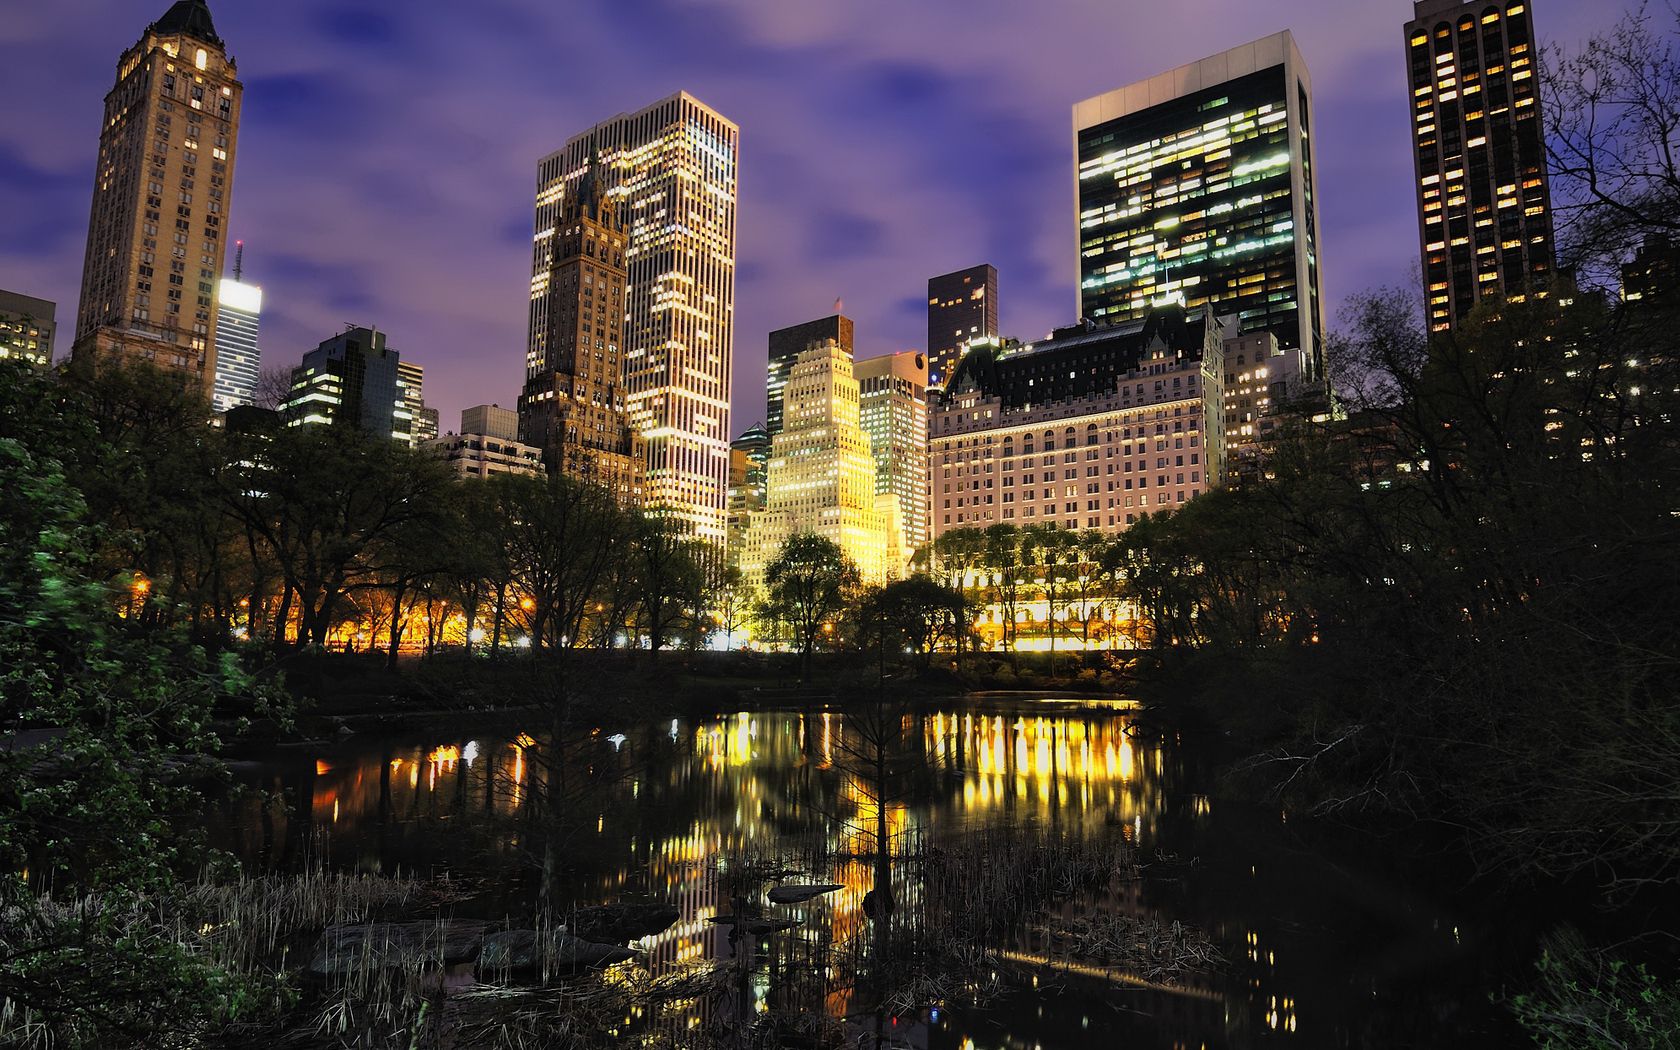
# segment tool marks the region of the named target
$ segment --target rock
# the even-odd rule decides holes
[[[484,939],[477,963],[480,972],[504,975],[533,973],[540,970],[545,953],[551,968],[559,970],[603,967],[634,959],[638,954],[619,945],[598,943],[558,932],[548,935],[546,945],[535,930],[511,930],[490,935]]]
[[[744,917],[735,915],[709,917],[706,921],[718,925],[742,926],[751,934],[760,935],[787,930],[802,925],[801,920],[789,919],[773,919]]]
[[[509,930],[490,935],[484,939],[477,961],[480,971],[518,972],[528,971],[536,967],[537,955],[537,933],[532,930]]]
[[[571,917],[567,925],[567,931],[584,940],[608,943],[622,943],[663,932],[675,923],[681,915],[677,908],[657,903],[620,903],[578,909]]]
[[[772,903],[783,904],[805,903],[818,897],[845,888],[839,884],[788,884],[774,887],[768,891],[767,897]]]
[[[329,927],[321,934],[316,951],[305,971],[315,978],[332,978],[375,969],[401,968],[417,970],[472,962],[479,954],[487,923],[444,920],[395,923],[376,923]]]

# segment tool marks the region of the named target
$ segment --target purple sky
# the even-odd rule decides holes
[[[237,60],[246,90],[229,234],[247,243],[247,278],[264,286],[263,363],[288,365],[346,322],[378,325],[403,356],[427,367],[426,397],[453,430],[461,407],[491,401],[512,407],[522,376],[535,162],[592,122],[685,88],[742,126],[733,432],[761,419],[766,332],[829,313],[837,296],[856,323],[860,357],[925,345],[925,279],[982,261],[998,267],[1003,332],[1030,339],[1076,316],[1070,129],[1071,103],[1286,27],[1294,31],[1314,78],[1324,274],[1331,311],[1352,291],[1410,280],[1417,253],[1401,35],[1409,0],[1128,0],[422,0],[361,4],[344,0],[210,0],[218,31]],[[169,0],[56,0],[12,5],[0,23],[0,96],[9,101],[0,139],[0,287],[58,301],[61,355],[72,336],[102,102],[120,54]],[[1541,37],[1569,44],[1611,23],[1632,0],[1535,0]]]

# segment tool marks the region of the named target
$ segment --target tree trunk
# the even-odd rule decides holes
[[[388,647],[386,664],[388,668],[393,670],[397,667],[400,645],[405,619],[402,615],[402,601],[408,589],[407,584],[399,582],[393,589],[391,615],[388,638]]]

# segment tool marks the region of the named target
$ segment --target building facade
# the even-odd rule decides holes
[[[415,362],[399,359],[397,363],[398,394],[401,402],[396,411],[397,426],[407,423],[408,441],[415,448],[439,435],[437,410],[426,407],[424,397],[424,367]]]
[[[912,350],[855,361],[854,370],[860,389],[860,423],[870,443],[875,466],[876,493],[897,496],[905,545],[912,552],[929,542],[928,499],[928,357],[919,351]]]
[[[765,431],[772,437],[782,429],[784,410],[784,392],[790,370],[800,353],[832,341],[849,355],[855,354],[854,325],[851,319],[837,314],[773,331],[769,334],[766,373],[766,406]]]
[[[790,372],[785,392],[783,429],[771,438],[765,510],[750,514],[738,561],[744,579],[756,585],[784,543],[793,536],[810,533],[832,540],[857,567],[864,581],[879,583],[903,576],[906,558],[896,496],[876,493],[875,465],[869,441],[861,426],[861,397],[850,354],[833,341],[801,352]]]
[[[482,479],[501,474],[539,475],[544,471],[541,449],[518,441],[519,418],[516,411],[491,404],[475,406],[462,410],[459,433],[432,438],[424,444],[446,460],[457,473],[464,477]]]
[[[1308,384],[1309,370],[1302,350],[1281,351],[1271,332],[1255,332],[1226,339],[1223,348],[1226,481],[1257,478],[1266,449],[1278,437],[1287,409],[1300,405],[1317,391]],[[1310,407],[1316,411],[1320,406],[1315,403]]]
[[[352,328],[324,342],[305,355],[301,364],[293,369],[289,395],[281,410],[287,426],[334,425],[355,428],[371,438],[381,437],[412,444],[411,418],[405,397],[398,353],[387,346],[385,334],[369,328]]]
[[[108,357],[146,361],[184,373],[211,394],[215,372],[217,282],[223,267],[243,87],[203,0],[179,0],[119,58],[116,84],[106,96],[72,356],[81,359]]]
[[[1106,328],[1088,324],[1058,330],[1042,343],[1015,346],[1000,354],[985,346],[969,353],[931,409],[930,454],[933,538],[951,530],[1006,522],[1022,526],[1047,523],[1117,534],[1142,515],[1180,506],[1221,483],[1224,467],[1224,342],[1232,326],[1171,304],[1157,309],[1144,319]]]
[[[984,264],[928,279],[928,332],[927,351],[930,383],[941,386],[954,370],[970,343],[977,340],[996,339],[999,335],[996,269],[990,264]]]
[[[55,319],[56,303],[0,289],[0,360],[11,358],[22,359],[36,365],[45,366],[51,362],[56,325]]]
[[[624,214],[629,229],[626,262],[623,386],[630,424],[644,441],[644,502],[679,522],[690,536],[722,546],[725,542],[735,263],[738,127],[687,93],[678,93],[636,112],[613,117],[576,136],[539,164],[527,370],[528,376],[545,358],[554,252],[565,194],[574,190],[597,159],[606,192]]]
[[[215,338],[215,369],[212,398],[215,411],[222,414],[237,406],[250,404],[254,397],[261,370],[259,335],[262,289],[236,277],[221,279],[218,285]]]
[[[1220,316],[1235,315],[1242,332],[1271,331],[1282,350],[1303,349],[1315,378],[1323,377],[1323,332],[1312,143],[1311,77],[1290,33],[1282,32],[1076,104],[1073,113],[1076,218],[1080,315],[1102,325],[1142,320],[1155,306],[1178,300],[1193,311],[1209,306]]]
[[[519,402],[522,442],[543,450],[549,470],[591,480],[610,488],[623,505],[636,505],[643,496],[645,446],[640,434],[630,425],[624,371],[626,260],[629,230],[617,203],[608,196],[598,160],[592,160],[591,168],[562,201],[558,225],[550,243],[552,253],[543,319],[548,329],[531,340],[542,351]]]
[[[1417,0],[1406,34],[1423,271],[1431,331],[1448,331],[1489,292],[1508,299],[1545,291],[1554,276],[1554,241],[1539,97],[1537,42],[1528,0],[1481,2],[1458,0]]]

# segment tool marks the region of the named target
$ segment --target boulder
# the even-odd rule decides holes
[[[845,888],[839,884],[785,884],[774,887],[768,891],[767,897],[773,904],[790,904],[805,903],[818,897]]]
[[[566,970],[604,967],[636,958],[637,953],[619,945],[598,943],[557,931],[542,938],[535,930],[509,930],[485,937],[477,961],[479,972],[505,975],[534,973],[540,970],[545,956],[551,969]]]
[[[567,930],[575,936],[586,940],[607,943],[623,943],[662,932],[674,924],[680,916],[678,909],[668,905],[656,903],[620,903],[581,908],[574,912],[567,925]]]

